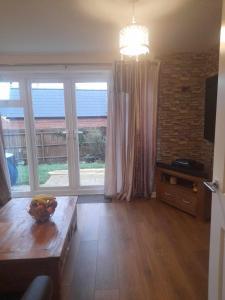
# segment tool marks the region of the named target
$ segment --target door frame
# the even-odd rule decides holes
[[[25,127],[27,132],[26,136],[26,140],[28,167],[30,183],[30,192],[12,192],[13,197],[18,197],[31,196],[36,194],[45,192],[57,195],[97,194],[103,193],[104,187],[102,186],[85,186],[83,187],[79,185],[79,149],[77,127],[77,118],[74,118],[73,112],[76,112],[75,83],[80,82],[97,82],[102,81],[107,82],[108,88],[108,94],[111,87],[112,77],[112,70],[111,66],[104,66],[100,67],[92,66],[78,66],[70,65],[66,66],[41,66],[6,67],[0,68],[0,81],[18,81],[20,84],[20,89],[21,101],[16,100],[9,103],[9,101],[0,102],[1,107],[6,102],[8,106],[14,107],[17,106],[24,108],[24,119]],[[64,92],[65,116],[68,133],[68,137],[67,142],[69,182],[69,187],[40,187],[38,182],[37,161],[37,150],[35,146],[35,129],[33,115],[31,82],[60,82],[64,84]]]
[[[224,37],[225,29],[225,0],[223,0],[221,29],[220,34],[220,48],[219,61],[218,84],[216,119],[216,121],[214,151],[213,172],[213,181],[211,184],[213,188],[211,221],[210,230],[210,244],[209,267],[208,296],[208,300],[222,300],[225,296],[225,140],[224,133],[225,97],[225,41]]]
[[[75,141],[79,141],[78,132],[78,128],[77,121],[78,121],[76,109],[76,93],[75,84],[77,83],[102,82],[106,82],[107,84],[108,100],[109,98],[109,91],[111,88],[111,74],[109,73],[97,72],[93,72],[89,73],[80,73],[74,74],[72,82],[73,89],[72,98],[73,103],[72,104],[72,111],[74,111],[76,116],[73,118],[74,126],[74,131]],[[76,187],[76,191],[80,194],[102,194],[104,191],[104,186],[96,186],[98,185],[92,186],[82,186],[79,184]],[[77,157],[76,161],[78,162],[76,166],[77,167],[77,171],[76,175],[78,179],[78,180],[75,182],[80,183],[79,164],[79,143],[80,142],[76,142],[75,145],[75,154]]]

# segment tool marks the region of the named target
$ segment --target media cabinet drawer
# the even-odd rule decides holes
[[[203,183],[206,178],[191,175],[177,171],[172,170],[167,168],[157,167],[156,172],[156,195],[159,200],[167,203],[202,220],[207,220],[210,218],[211,198],[211,194],[205,188]]]
[[[190,191],[184,192],[178,191],[180,190],[174,190],[173,186],[169,186],[167,187],[162,189],[160,197],[161,200],[184,211],[193,215],[196,216],[197,210],[197,196]]]
[[[176,201],[174,200],[176,200],[174,194],[167,190],[163,190],[160,196],[160,199],[165,202],[172,205],[175,205]]]
[[[194,195],[190,193],[182,193],[184,194],[178,193],[176,197],[176,201],[177,207],[184,211],[185,211],[195,216],[196,216],[197,212],[197,197]]]
[[[161,189],[160,198],[161,200],[169,204],[175,205],[176,203],[176,196],[172,188],[171,190],[169,185],[168,188],[163,188]]]

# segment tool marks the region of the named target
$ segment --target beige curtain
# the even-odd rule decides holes
[[[0,118],[0,206],[4,205],[10,198],[11,197],[10,188],[10,182],[8,169],[5,158],[4,143],[3,135],[2,122],[1,115]]]
[[[105,195],[111,197],[117,197],[123,199],[130,200],[135,197],[149,197],[152,192],[154,181],[154,172],[156,157],[156,135],[157,113],[157,94],[158,86],[159,62],[141,61],[143,62],[116,62],[114,68],[114,74],[113,89],[110,93],[109,98],[107,139],[106,148]]]

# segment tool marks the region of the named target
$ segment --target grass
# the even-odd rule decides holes
[[[48,172],[58,170],[67,170],[69,165],[61,163],[63,164],[55,163],[57,164],[40,164],[38,167],[39,182],[40,184],[44,184],[48,179],[51,176],[48,173]]]
[[[65,163],[56,163],[52,164],[48,163],[50,164],[41,164],[38,166],[39,182],[40,184],[44,184],[49,178],[50,176],[47,172],[58,170],[67,170],[69,166]],[[29,184],[29,180],[28,167],[27,165],[17,165],[18,173],[17,185],[24,185]],[[93,163],[89,163],[81,162],[80,165],[80,169],[91,169],[104,168],[106,164],[102,163],[95,162]]]
[[[92,169],[105,168],[105,163],[101,163],[97,162],[89,163],[81,162],[80,165],[80,169]]]

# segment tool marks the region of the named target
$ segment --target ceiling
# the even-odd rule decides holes
[[[75,55],[83,55],[87,57],[97,55],[107,55],[113,58],[118,56],[118,33],[121,27],[130,22],[132,10],[130,0],[22,0],[18,1],[12,0],[0,0],[0,55],[7,54],[16,54]],[[221,0],[139,0],[136,4],[136,20],[148,26],[150,32],[151,52],[156,56],[177,52],[196,51],[202,51],[218,45],[221,8]]]

